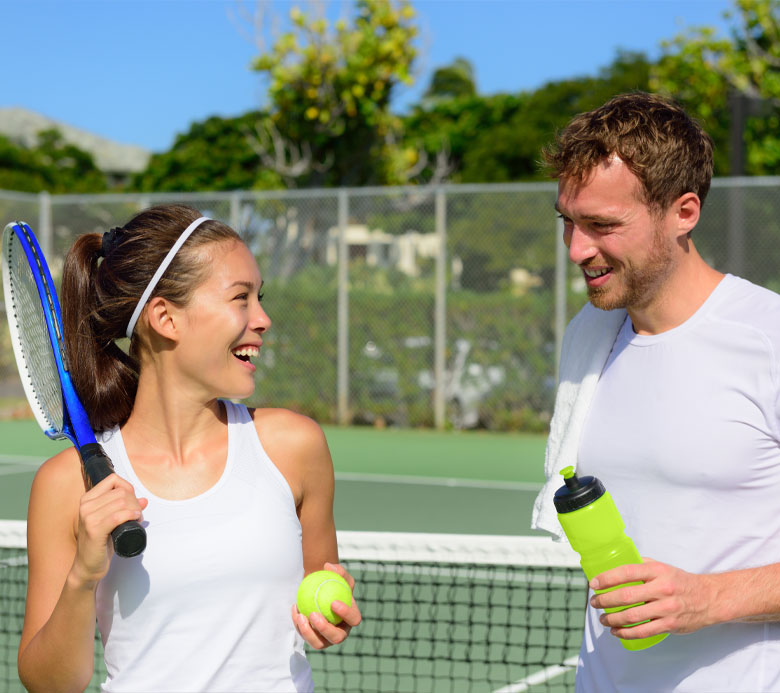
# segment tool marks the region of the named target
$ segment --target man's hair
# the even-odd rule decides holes
[[[710,136],[677,104],[658,95],[636,92],[617,96],[595,110],[577,115],[557,136],[555,142],[543,151],[544,162],[552,178],[583,181],[595,166],[613,156],[619,157],[640,181],[644,203],[653,211],[664,211],[679,197],[689,191],[697,194],[702,204],[708,192],[713,171],[713,146]]]

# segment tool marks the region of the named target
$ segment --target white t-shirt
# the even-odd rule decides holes
[[[108,677],[101,690],[105,692],[252,692],[259,693],[312,691],[313,682],[303,643],[292,622],[291,611],[303,573],[302,534],[291,489],[263,448],[246,407],[225,401],[228,417],[228,450],[224,472],[215,485],[200,495],[186,500],[167,500],[153,495],[138,479],[129,460],[118,427],[98,437],[112,460],[118,474],[130,482],[138,495],[150,499],[144,513],[148,542],[144,554],[131,558],[113,557],[108,575],[99,583],[96,600],[98,623],[104,645]]]
[[[696,573],[714,573],[780,562],[780,426],[778,420],[778,398],[780,391],[780,296],[728,274],[698,311],[682,325],[656,336],[635,335],[629,318],[622,327],[602,373],[580,441],[578,473],[598,476],[613,498],[641,555]],[[647,691],[735,692],[780,691],[780,623],[723,623],[688,635],[671,635],[651,649],[630,653],[598,622],[599,611],[589,607],[577,676],[577,691]]]

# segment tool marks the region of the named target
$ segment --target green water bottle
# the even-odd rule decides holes
[[[580,554],[582,567],[588,580],[601,573],[625,564],[638,564],[643,562],[633,542],[625,533],[625,525],[611,497],[600,480],[592,476],[577,477],[570,465],[561,471],[566,483],[555,492],[554,501],[560,523],[573,548]],[[626,640],[620,639],[625,649],[633,651],[646,649],[662,641],[669,634],[665,633],[640,639]],[[623,610],[639,604],[605,609],[609,613]],[[604,590],[596,590],[597,594],[619,588],[615,587]],[[635,582],[628,585],[642,583]]]

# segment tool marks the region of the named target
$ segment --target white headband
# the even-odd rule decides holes
[[[194,221],[185,229],[169,251],[150,281],[138,302],[126,329],[126,335],[129,340],[132,336],[133,332],[139,317],[151,294],[162,276],[183,244],[192,233],[204,222],[210,220],[208,217],[200,217]]]

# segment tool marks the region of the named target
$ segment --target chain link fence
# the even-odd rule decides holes
[[[554,209],[555,183],[258,192],[52,196],[0,192],[0,221],[24,220],[33,226],[57,280],[67,248],[80,233],[106,231],[149,205],[176,202],[190,205],[238,229],[256,256],[266,285],[264,304],[273,322],[259,359],[256,391],[248,404],[292,408],[325,423],[543,431],[549,422],[555,390],[557,359],[565,323],[587,300],[580,274],[568,263]],[[715,180],[694,237],[698,250],[715,267],[780,291],[780,178],[737,178]],[[17,377],[5,320],[0,320],[0,416],[26,415],[21,387]]]

